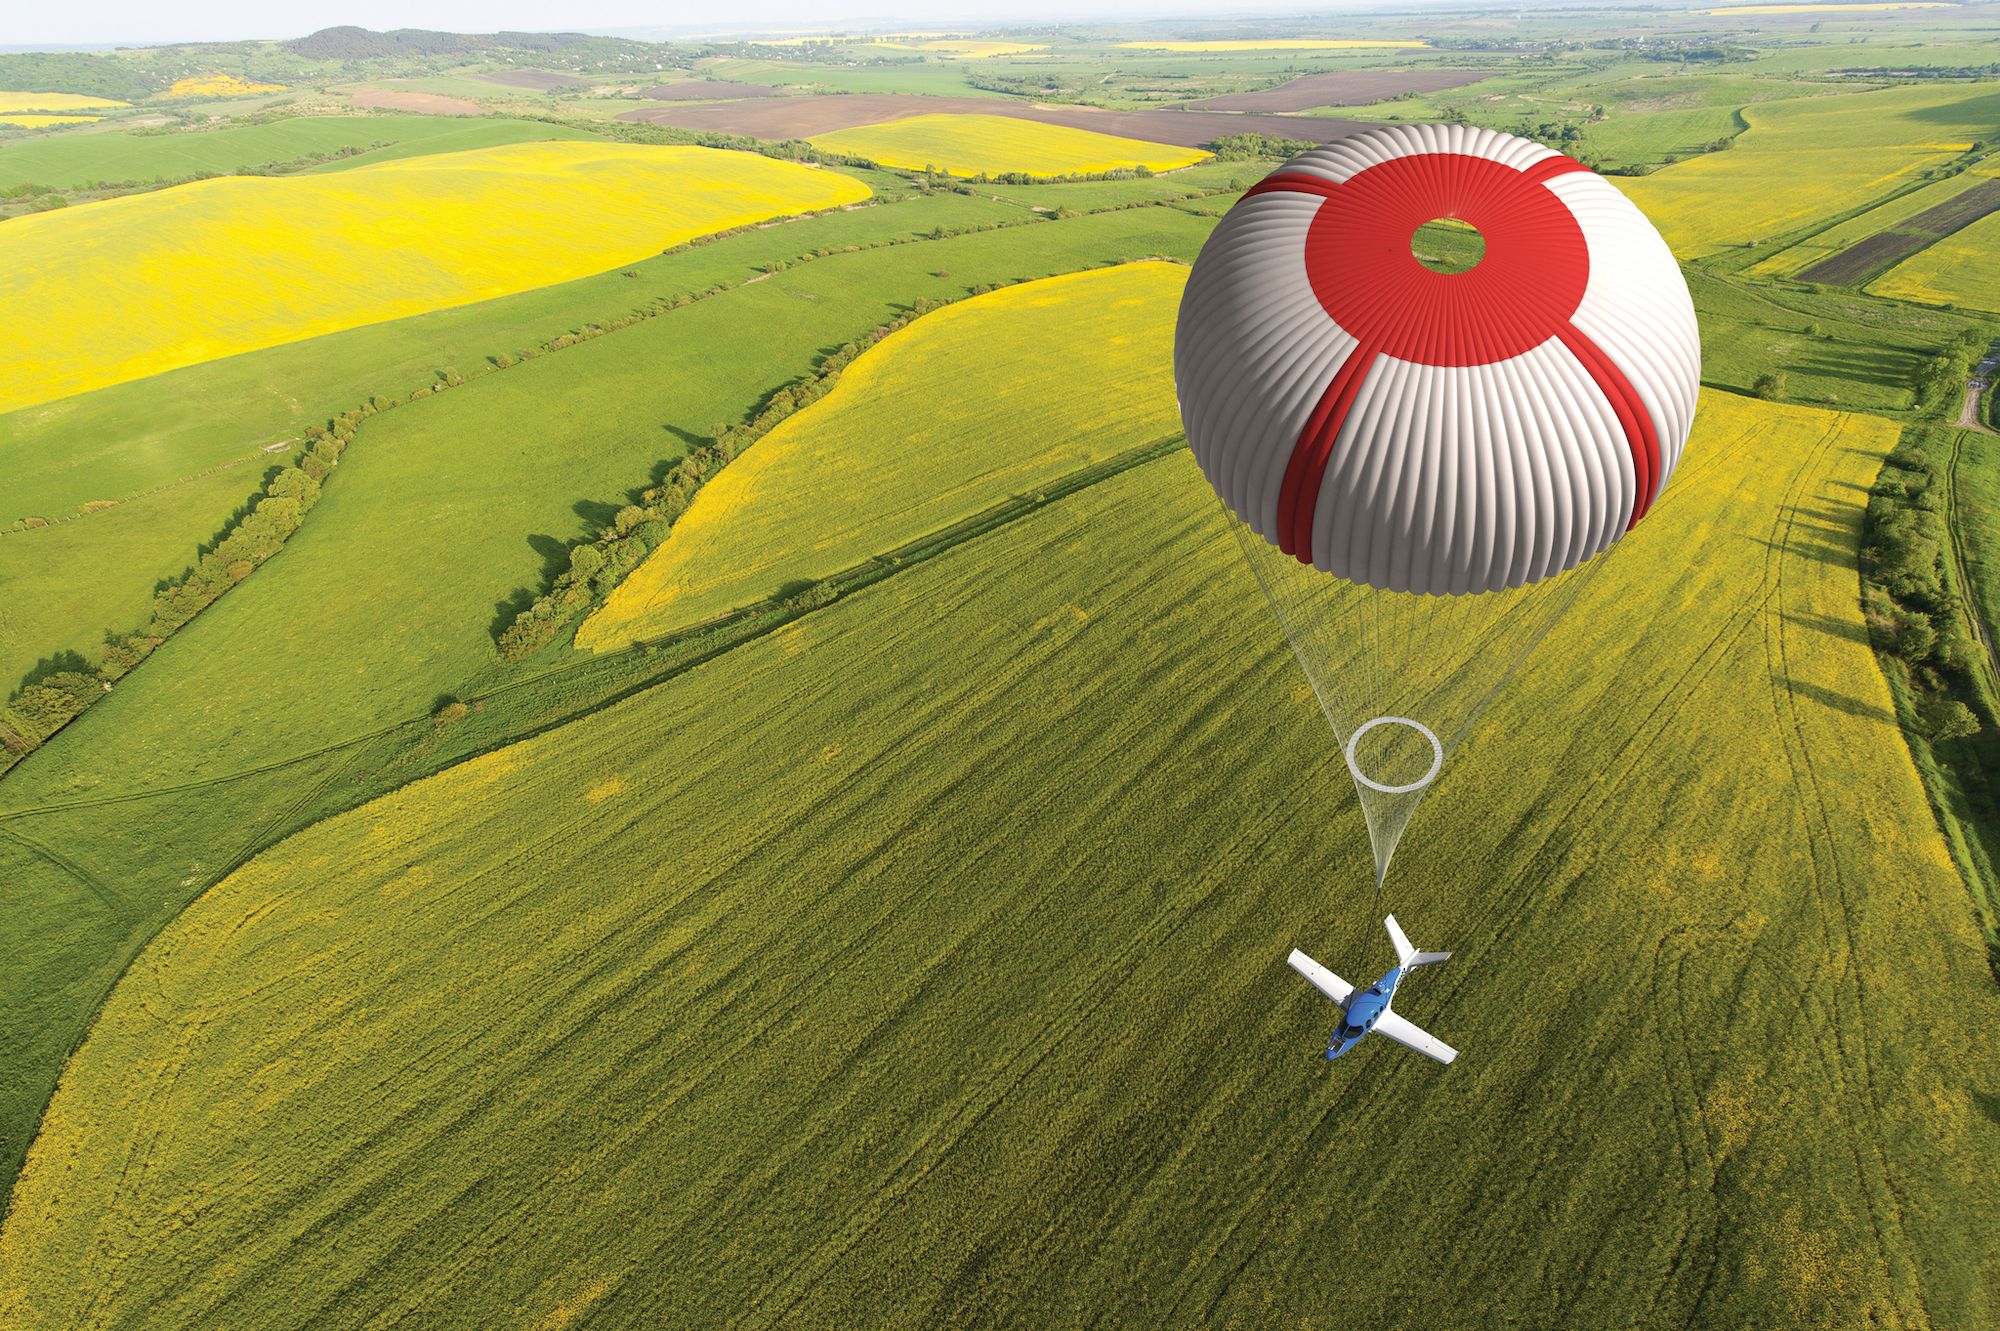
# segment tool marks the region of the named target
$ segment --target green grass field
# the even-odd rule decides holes
[[[139,628],[148,620],[154,586],[182,575],[197,558],[199,542],[214,536],[225,520],[256,491],[270,469],[290,462],[300,449],[288,445],[268,454],[259,449],[107,507],[78,513],[44,527],[0,533],[0,697],[10,692],[37,662],[70,654],[95,664],[106,630]],[[205,515],[207,529],[195,530]]]
[[[295,117],[266,123],[167,133],[118,130],[37,137],[0,145],[0,191],[31,184],[57,190],[74,190],[95,184],[179,180],[206,174],[226,174],[267,163],[293,163],[317,155],[363,150],[310,169],[339,170],[405,157],[543,140],[587,138],[585,131],[559,125],[497,118],[469,120],[411,115],[385,114]]]
[[[1926,311],[1845,292],[1757,282],[1687,269],[1702,329],[1704,382],[1746,394],[1767,374],[1781,378],[1778,397],[1800,403],[1902,417],[1918,407],[1916,382],[1938,352],[1977,324],[1977,318],[1943,311]]]
[[[1355,1225],[1394,1279],[1344,1282],[1341,1320],[1392,1323],[1421,1302],[1427,1326],[1624,1324],[1635,1312],[1697,1325],[1981,1324],[1992,1317],[2000,1188],[1970,1162],[1996,1149],[1979,1041],[2000,1007],[1860,626],[1851,549],[1862,494],[1894,430],[1866,420],[1710,397],[1687,468],[1418,816],[1394,904],[1408,926],[1459,955],[1406,1009],[1473,1050],[1449,1074],[1380,1053],[1332,1076],[1317,1055],[1330,1013],[1280,962],[1300,942],[1364,967],[1383,952],[1358,819],[1315,711],[1191,461],[1180,454],[1117,478],[590,719],[460,767],[287,841],[202,898],[140,958],[66,1076],[0,1235],[1,1313],[18,1326],[294,1326],[421,1315],[437,1325],[658,1323],[1045,1324],[1104,1307],[1149,1324],[1320,1324]],[[1524,975],[1560,1001],[1523,1002]]]
[[[861,356],[827,397],[784,422],[701,490],[670,536],[577,633],[577,646],[603,651],[658,637],[904,546],[1008,498],[1179,430],[1171,389],[1173,318],[1188,271],[1178,264],[1146,263],[1074,274],[1003,289],[935,311]]]

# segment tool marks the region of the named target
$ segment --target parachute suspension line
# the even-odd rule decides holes
[[[1379,890],[1401,835],[1426,791],[1449,771],[1451,757],[1489,703],[1562,614],[1575,602],[1615,550],[1541,582],[1499,592],[1459,595],[1396,592],[1355,584],[1297,561],[1235,517],[1224,504],[1230,528],[1318,701],[1353,783],[1368,827]]]

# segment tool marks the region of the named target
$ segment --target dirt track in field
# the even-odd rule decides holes
[[[1386,69],[1331,72],[1303,75],[1277,87],[1261,91],[1227,94],[1186,103],[1188,109],[1223,112],[1297,112],[1317,107],[1364,104],[1410,92],[1422,94],[1452,89],[1487,77],[1491,71]]]
[[[1125,112],[1032,103],[1011,98],[938,97],[909,94],[832,94],[767,97],[716,104],[645,108],[621,113],[617,118],[709,132],[743,135],[769,140],[794,139],[919,115],[943,113],[1002,115],[1159,143],[1195,148],[1227,134],[1257,133],[1318,143],[1337,141],[1368,127],[1362,123],[1330,118],[1171,110]]]
[[[360,88],[350,94],[353,105],[363,108],[402,111],[436,115],[465,116],[484,114],[484,109],[475,103],[463,99],[437,94],[366,88]]]
[[[591,86],[589,80],[542,71],[530,70],[517,70],[492,73],[484,73],[474,76],[482,80],[504,86],[546,91],[556,89]]]
[[[714,80],[693,80],[655,86],[644,90],[641,95],[648,100],[683,101],[718,100],[772,97],[783,95],[779,89],[771,86]]]
[[[1799,272],[1799,279],[1832,285],[1857,286],[1880,275],[1925,248],[2000,209],[2000,180],[1991,180],[1978,185],[1883,232],[1873,235]]]

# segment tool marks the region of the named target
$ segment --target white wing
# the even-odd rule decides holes
[[[1371,1033],[1382,1035],[1412,1050],[1423,1054],[1443,1064],[1450,1064],[1457,1055],[1457,1051],[1391,1010],[1386,1010],[1377,1018]]]
[[[1336,974],[1322,966],[1300,950],[1293,949],[1288,959],[1289,965],[1336,1004],[1344,1006],[1353,988]]]

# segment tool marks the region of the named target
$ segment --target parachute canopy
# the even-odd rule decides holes
[[[1616,188],[1577,162],[1530,141],[1470,126],[1397,126],[1376,129],[1298,157],[1248,192],[1217,227],[1194,265],[1179,312],[1175,376],[1186,435],[1335,730],[1370,828],[1378,883],[1416,805],[1493,695],[1583,589],[1594,562],[1659,500],[1689,437],[1699,389],[1699,332],[1680,270],[1653,226]],[[1480,233],[1485,253],[1464,272],[1436,272],[1411,250],[1414,234],[1434,219],[1468,224]]]
[[[1647,511],[1671,476],[1691,427],[1699,381],[1699,335],[1686,283],[1659,233],[1614,186],[1578,163],[1534,142],[1477,127],[1388,126],[1306,153],[1253,188],[1218,225],[1194,266],[1180,309],[1174,359],[1185,432],[1205,475],[1230,509],[1264,540],[1331,575],[1386,590],[1464,594],[1521,586],[1573,567],[1607,548]],[[1412,254],[1412,233],[1437,218],[1470,223],[1485,241],[1485,257],[1464,273],[1434,272]]]

